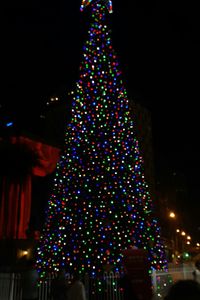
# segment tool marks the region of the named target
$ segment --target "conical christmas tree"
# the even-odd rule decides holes
[[[111,1],[101,0],[97,1],[83,1],[81,8],[83,9],[89,2],[92,13],[88,37],[83,50],[83,57],[80,68],[80,77],[73,95],[72,112],[71,121],[66,130],[65,149],[58,165],[52,194],[49,201],[46,221],[38,249],[37,265],[42,278],[46,273],[56,271],[64,267],[70,273],[77,270],[88,273],[93,276],[102,271],[104,266],[109,264],[115,272],[121,269],[122,250],[135,246],[147,250],[152,268],[161,268],[166,264],[164,250],[160,240],[160,230],[153,213],[153,206],[144,177],[143,164],[134,130],[134,122],[130,116],[129,112],[127,94],[122,82],[122,77],[117,58],[111,43],[110,31],[107,26],[108,9],[113,10]]]

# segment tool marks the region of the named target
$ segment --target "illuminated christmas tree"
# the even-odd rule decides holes
[[[146,250],[153,269],[161,268],[166,264],[164,251],[160,238],[160,230],[153,213],[153,206],[144,177],[143,164],[134,130],[134,121],[130,116],[126,91],[123,85],[121,72],[117,58],[112,46],[110,32],[107,26],[108,11],[112,13],[112,2],[104,0],[91,1],[82,1],[81,10],[83,10],[88,3],[92,12],[88,38],[83,49],[83,57],[80,68],[80,78],[73,93],[72,118],[66,129],[65,149],[58,164],[52,194],[49,199],[46,221],[38,247],[37,267],[42,278],[48,273],[56,271],[63,267],[70,273],[78,270],[94,276],[103,270],[104,266],[109,265],[113,271],[120,271],[122,263],[122,251],[135,246]]]

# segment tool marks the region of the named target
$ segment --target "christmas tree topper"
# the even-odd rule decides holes
[[[101,1],[105,2],[106,5],[110,14],[111,13],[113,12],[112,7],[112,0],[103,0]],[[83,11],[85,7],[89,5],[93,0],[82,0],[81,9],[80,7],[81,11]]]

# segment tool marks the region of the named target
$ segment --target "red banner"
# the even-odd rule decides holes
[[[28,227],[30,219],[32,197],[31,199],[32,183],[32,175],[39,176],[45,176],[52,173],[55,169],[60,155],[60,149],[44,144],[39,141],[31,140],[30,138],[21,136],[11,137],[10,141],[10,145],[15,144],[24,144],[28,146],[30,150],[37,154],[37,164],[33,166],[31,172],[22,178],[23,179],[6,176],[3,177],[3,181],[1,189],[0,198],[0,239],[23,239],[27,238],[26,231]],[[20,164],[20,157],[19,159],[19,166]],[[18,158],[16,156],[16,161]]]

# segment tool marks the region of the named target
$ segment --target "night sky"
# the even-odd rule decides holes
[[[113,0],[114,14],[110,16],[113,36],[113,44],[119,58],[124,76],[124,82],[130,98],[136,98],[152,112],[153,132],[156,168],[161,173],[178,171],[183,173],[186,178],[189,190],[189,200],[180,209],[188,213],[188,219],[193,219],[196,227],[200,226],[199,221],[200,202],[198,190],[199,186],[199,179],[200,159],[198,142],[199,132],[199,114],[198,110],[200,61],[200,21],[197,1],[189,1],[185,3],[181,1],[151,1]],[[87,12],[83,13],[79,12],[80,0],[48,0],[21,1],[11,0],[3,2],[1,12],[1,83],[2,83],[0,104],[16,115],[22,117],[33,112],[39,114],[42,107],[50,96],[65,88],[70,90],[78,76],[78,69],[81,57],[82,47],[87,27]]]

